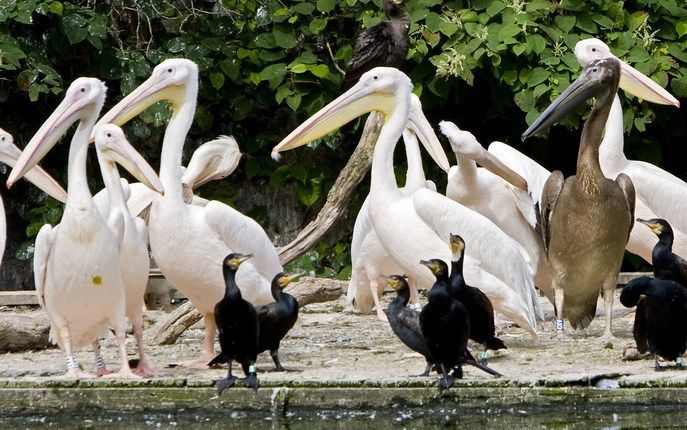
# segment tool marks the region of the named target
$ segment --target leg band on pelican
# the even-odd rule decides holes
[[[78,368],[78,365],[75,357],[73,356],[68,356],[67,358],[66,356],[66,361],[67,369],[69,370]]]
[[[106,368],[106,366],[105,361],[102,355],[99,355],[95,357],[95,362],[97,370],[98,369],[102,369]]]
[[[556,319],[555,322],[555,329],[557,332],[565,330],[564,329],[564,320],[562,319]]]

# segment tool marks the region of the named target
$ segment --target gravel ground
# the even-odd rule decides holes
[[[336,301],[308,306],[301,310],[301,324],[292,330],[282,343],[280,356],[287,373],[274,372],[271,359],[267,353],[261,354],[258,361],[260,379],[266,381],[304,380],[311,381],[395,381],[413,378],[424,369],[424,359],[406,348],[393,334],[387,324],[379,321],[374,314],[364,315],[353,313],[342,298]],[[687,379],[687,372],[669,371],[657,373],[653,369],[653,360],[622,361],[624,347],[633,343],[631,331],[635,312],[622,307],[617,299],[614,311],[614,339],[607,341],[600,338],[604,325],[601,302],[599,301],[597,317],[585,332],[567,332],[563,338],[556,337],[552,330],[551,307],[547,300],[542,298],[548,319],[541,323],[539,340],[535,341],[519,327],[499,327],[498,332],[509,349],[494,353],[488,364],[509,379],[527,381],[541,379],[572,381],[591,376],[612,375],[641,380],[670,379]],[[164,372],[166,377],[219,378],[225,376],[225,371],[220,369],[166,368],[167,363],[194,358],[199,354],[203,334],[202,325],[198,324],[185,332],[175,345],[146,348],[153,366]],[[43,351],[23,353],[8,353],[0,356],[0,378],[51,378],[64,372],[64,354],[58,348]],[[105,358],[111,370],[116,370],[118,366],[114,336],[101,342]],[[92,352],[87,348],[76,353],[78,360],[87,371],[94,371]],[[492,377],[474,368],[465,367],[465,379],[483,379]],[[165,315],[151,310],[146,316],[149,324]],[[128,336],[127,343],[131,358],[135,358],[133,336]],[[392,299],[394,295],[388,292],[383,298],[384,304]],[[480,349],[472,345],[471,349],[476,356]]]

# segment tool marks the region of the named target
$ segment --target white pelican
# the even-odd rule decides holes
[[[456,156],[457,165],[451,167],[448,176],[446,196],[487,217],[525,249],[530,257],[530,263],[535,271],[535,285],[541,289],[551,302],[553,297],[549,267],[541,235],[533,228],[521,212],[513,195],[523,194],[528,185],[526,180],[501,162],[497,157],[485,150],[472,133],[461,130],[452,122],[443,121],[439,124],[441,132],[447,137]],[[502,178],[514,186],[523,191],[514,190],[505,184]],[[476,163],[488,166],[490,170],[476,167]]]
[[[25,178],[31,182],[47,194],[64,203],[67,197],[67,193],[54,179],[38,166],[36,166],[28,171]],[[21,153],[20,149],[14,143],[13,137],[7,132],[0,128],[0,162],[4,163],[13,168]],[[4,208],[0,197],[0,262],[1,264],[4,251],[6,236],[6,224]]]
[[[382,322],[387,320],[379,300],[384,288],[383,275],[389,275],[403,273],[403,269],[398,266],[380,243],[370,221],[369,214],[369,194],[361,207],[355,222],[351,244],[351,250],[352,272],[346,297],[356,310],[364,312],[370,311],[373,302],[378,317]],[[415,131],[419,127],[414,124],[422,122],[422,127],[426,130],[432,130],[422,110],[421,102],[416,95],[411,94],[411,103],[409,121],[403,133],[404,146],[407,160],[406,182],[404,187],[400,189],[405,195],[410,195],[419,188],[427,187],[436,191],[436,187],[433,182],[426,180],[422,165],[422,160]],[[443,170],[447,170],[449,166],[448,160],[435,134],[431,133],[429,140],[421,142],[428,148],[428,153],[435,157],[435,161]],[[419,305],[419,296],[414,280],[409,279],[411,303]]]
[[[144,354],[142,330],[143,326],[143,317],[144,293],[147,285],[150,268],[147,241],[147,227],[141,218],[131,216],[126,205],[119,173],[115,163],[120,163],[150,188],[162,192],[162,185],[154,171],[143,158],[129,143],[121,129],[114,124],[104,124],[95,130],[95,144],[101,171],[108,195],[109,207],[122,214],[123,228],[119,250],[126,304],[126,314],[132,325],[139,354],[139,362],[134,372],[142,376],[159,376],[159,374],[149,366]]]
[[[148,225],[150,246],[155,260],[166,279],[191,300],[204,317],[205,333],[202,357],[187,364],[205,366],[214,356],[214,341],[216,329],[213,313],[214,306],[222,297],[225,289],[222,271],[223,258],[232,252],[250,253],[254,255],[250,262],[243,263],[237,273],[237,282],[245,299],[256,305],[272,302],[271,279],[282,270],[275,247],[259,224],[229,206],[217,201],[211,201],[204,207],[185,204],[182,195],[182,180],[181,160],[184,141],[192,123],[195,110],[198,86],[198,70],[196,64],[187,59],[168,59],[156,66],[151,76],[101,118],[99,124],[110,123],[121,125],[157,101],[164,100],[170,101],[173,113],[164,135],[159,176],[164,188],[164,195],[156,195],[151,208]]]
[[[540,310],[532,279],[532,270],[527,264],[525,251],[489,220],[440,194],[424,188],[418,190],[411,196],[405,196],[397,187],[393,172],[393,150],[408,121],[410,110],[410,92],[412,85],[407,76],[396,69],[379,67],[365,73],[357,84],[319,111],[273,148],[273,153],[301,146],[328,133],[360,115],[375,110],[382,111],[386,120],[374,150],[371,177],[369,214],[373,227],[382,245],[407,275],[417,280],[421,287],[430,288],[435,279],[431,272],[418,262],[424,258],[439,258],[450,262],[448,240],[450,232],[459,234],[475,245],[467,249],[466,266],[466,280],[484,291],[491,298],[495,308],[513,320],[536,337],[536,318]],[[430,134],[424,129],[419,132]]]
[[[606,177],[613,178],[622,172],[630,177],[635,187],[636,196],[635,217],[644,219],[665,218],[673,227],[675,238],[673,252],[687,259],[687,218],[685,214],[687,210],[687,183],[666,171],[650,163],[626,159],[623,150],[624,143],[623,134],[623,114],[619,98],[616,94],[606,126],[604,138],[599,151],[599,159],[602,171]],[[679,101],[663,88],[612,54],[608,46],[598,39],[590,38],[578,42],[575,47],[575,54],[579,62],[583,67],[595,59],[614,58],[621,62],[621,78],[620,87],[629,93],[654,103],[680,106]],[[635,221],[626,249],[650,263],[653,248],[657,242],[657,237],[639,223]]]
[[[67,377],[88,377],[93,376],[80,370],[73,354],[73,350],[94,342],[107,334],[109,325],[113,326],[116,335],[121,361],[120,371],[113,376],[136,377],[129,368],[124,341],[125,301],[119,260],[118,239],[96,209],[87,183],[86,166],[89,136],[103,104],[106,91],[105,85],[96,78],[78,78],[69,87],[62,102],[29,142],[6,182],[10,186],[37,164],[74,122],[79,122],[70,146],[68,166],[68,193],[66,206],[59,226],[44,225],[37,235],[34,256],[34,275],[39,301],[51,320],[51,338],[67,352]],[[122,231],[122,214],[111,219],[116,231]]]

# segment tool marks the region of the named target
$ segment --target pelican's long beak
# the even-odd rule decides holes
[[[68,97],[66,97],[39,129],[29,142],[19,158],[9,176],[7,183],[8,188],[12,186],[18,179],[22,177],[37,164],[67,131],[70,126],[79,119],[80,110],[89,103],[83,99],[74,100]]]
[[[158,101],[165,100],[169,101],[172,105],[172,110],[177,111],[184,101],[184,91],[181,85],[172,85],[163,79],[158,75],[153,75],[145,81],[102,116],[94,127],[94,131],[98,126],[110,123],[121,126],[129,121]],[[94,132],[90,137],[90,141],[94,141]]]
[[[679,108],[681,103],[665,89],[657,83],[622,60],[618,60],[620,63],[620,76],[619,87],[628,93],[637,97],[653,103],[667,105],[672,105]]]
[[[159,193],[163,193],[163,186],[158,176],[148,162],[143,158],[139,152],[135,150],[127,140],[121,139],[115,144],[106,146],[103,151],[106,156],[119,164],[132,174],[138,180],[149,188]]]
[[[514,186],[518,188],[526,191],[528,187],[527,181],[520,175],[504,164],[495,156],[486,150],[483,150],[472,159],[486,169],[500,177]]]
[[[39,166],[36,165],[25,173],[24,177],[44,192],[54,198],[63,203],[66,203],[67,193],[60,185],[60,184]],[[14,145],[10,148],[0,149],[0,161],[12,167],[14,167],[22,152]]]
[[[547,108],[522,135],[523,141],[540,131],[545,131],[549,127],[558,121],[583,102],[597,94],[603,86],[598,79],[591,78],[586,68],[575,82],[574,82],[553,102]]]
[[[304,145],[326,135],[358,117],[373,110],[382,112],[387,117],[392,113],[396,102],[393,94],[376,91],[364,82],[358,82],[357,84],[328,104],[294,130],[277,145],[273,148],[272,153],[273,158],[278,158],[278,153]]]
[[[407,127],[418,137],[423,146],[438,166],[447,173],[450,168],[450,164],[443,148],[434,130],[421,109],[411,109]]]

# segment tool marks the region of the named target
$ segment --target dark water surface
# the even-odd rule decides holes
[[[608,409],[577,411],[543,410],[467,411],[449,407],[401,409],[393,409],[381,411],[346,411],[324,410],[315,411],[301,410],[289,413],[285,416],[273,416],[263,412],[213,411],[208,413],[200,412],[137,414],[96,413],[90,412],[84,416],[65,413],[61,415],[9,417],[0,414],[0,428],[25,429],[133,429],[187,429],[194,430],[239,429],[255,430],[266,429],[314,430],[357,429],[372,430],[395,429],[421,429],[476,428],[513,430],[520,429],[615,429],[658,428],[687,428],[687,412],[679,407],[666,407],[662,406],[632,410],[616,410]]]

